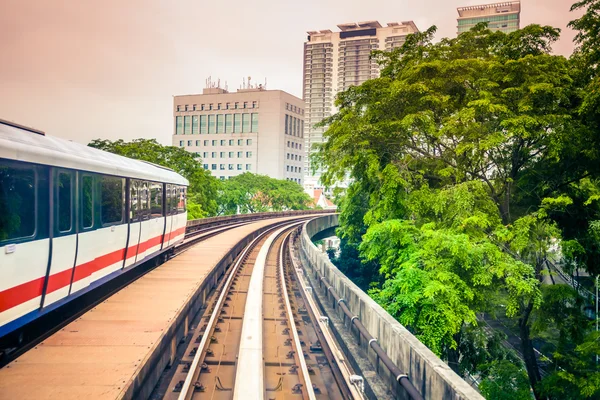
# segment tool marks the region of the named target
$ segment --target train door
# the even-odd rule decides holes
[[[95,231],[96,239],[101,247],[101,255],[95,261],[95,266],[90,278],[92,283],[123,267],[123,263],[127,242],[127,237],[128,227],[127,220],[128,216],[125,213],[125,178],[104,175],[99,177],[100,182],[99,189],[100,215],[99,228]]]
[[[178,220],[177,217],[177,203],[178,199],[177,186],[175,185],[168,185],[170,189],[169,190],[170,199],[168,203],[169,210],[170,226],[169,233],[170,231],[169,237],[168,246],[174,245],[175,241]]]
[[[76,208],[77,180],[75,171],[52,168],[52,203],[53,223],[51,227],[53,234],[50,263],[41,307],[45,307],[69,295],[72,274],[75,263],[77,248],[77,221]]]
[[[147,254],[150,245],[151,237],[151,232],[150,207],[150,202],[149,183],[145,181],[140,181],[140,185],[138,189],[138,200],[140,224],[140,233],[138,251],[136,255],[136,263],[144,259]]]
[[[128,218],[129,226],[129,231],[125,263],[123,267],[127,267],[135,263],[140,243],[141,219],[139,191],[141,181],[130,179],[129,184],[129,214]]]
[[[78,172],[78,223],[77,252],[75,266],[71,280],[71,285],[70,294],[89,286],[91,279],[91,274],[99,267],[105,246],[99,239],[100,234],[95,231],[100,228],[99,203],[100,194],[99,189],[98,175]]]
[[[49,195],[50,191],[48,185],[50,168],[46,167],[0,159],[0,330],[0,337],[11,330],[10,322],[29,313],[39,309],[48,265],[50,244],[48,225]]]
[[[173,192],[172,194],[173,185],[169,184],[165,185],[166,191],[165,213],[166,219],[166,225],[164,243],[164,247],[168,247],[170,243],[171,235],[173,224],[173,219],[174,219],[172,203],[173,201]]]
[[[146,224],[148,237],[145,256],[149,256],[154,253],[162,249],[163,241],[163,236],[165,232],[165,217],[163,214],[163,202],[164,197],[163,186],[161,183],[149,182],[148,184],[150,200],[150,207],[148,215],[149,218]]]

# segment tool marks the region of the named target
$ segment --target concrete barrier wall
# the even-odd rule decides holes
[[[319,232],[338,224],[338,214],[332,214],[313,219],[304,225],[300,239],[303,258],[308,261],[310,269],[319,271],[340,297],[344,299],[349,308],[361,321],[366,328],[377,340],[380,346],[394,362],[409,378],[425,399],[484,399],[481,395],[452,370],[440,359],[363,291],[353,283],[331,263],[327,255],[323,253],[312,243],[311,238]],[[395,381],[395,377],[391,377],[388,370],[377,358],[376,354],[364,342],[360,346],[366,351],[378,374],[389,386],[390,391],[398,398],[406,398],[406,393]],[[319,290],[323,293],[327,293],[327,288],[322,283]],[[344,318],[343,312],[337,308],[339,318]],[[349,321],[346,317],[345,327],[350,328]]]

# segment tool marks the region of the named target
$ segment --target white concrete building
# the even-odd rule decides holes
[[[314,129],[314,125],[335,112],[334,102],[336,94],[352,86],[359,85],[365,81],[379,76],[379,67],[375,60],[370,59],[370,55],[373,50],[391,50],[402,45],[405,41],[407,34],[419,32],[413,21],[388,23],[384,28],[378,21],[338,24],[339,32],[329,30],[309,31],[307,40],[304,44],[303,95],[306,106],[305,119],[306,123],[304,132],[306,153],[304,166],[305,180],[305,187],[314,188],[321,187],[318,182],[320,171],[313,176],[310,171],[309,154],[313,144],[322,143],[325,128]]]
[[[204,167],[216,177],[224,179],[246,172],[267,175],[274,178],[291,180],[303,185],[303,175],[302,168],[305,156],[304,141],[304,101],[281,90],[266,90],[261,85],[231,92],[221,88],[205,88],[202,94],[175,96],[173,106],[174,124],[173,145],[194,153],[201,159]]]
[[[493,31],[501,31],[505,33],[509,33],[520,29],[520,19],[521,5],[520,0],[515,1],[508,1],[496,3],[463,7],[457,9],[459,16],[457,19],[457,32],[460,34],[469,30],[474,27],[477,23],[488,22],[488,28]]]

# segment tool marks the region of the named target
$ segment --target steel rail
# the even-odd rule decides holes
[[[219,312],[223,304],[235,275],[235,274],[244,261],[245,257],[261,239],[272,230],[270,229],[256,236],[244,249],[238,257],[233,267],[230,271],[222,291],[214,307],[214,311],[211,315],[204,334],[198,347],[198,350],[195,355],[181,390],[178,400],[188,400],[192,398],[193,392],[193,383],[198,379],[200,362],[205,351],[213,329],[218,318]]]
[[[353,374],[351,368],[346,361],[333,336],[328,327],[328,320],[322,321],[319,309],[307,284],[302,270],[297,264],[292,253],[292,245],[293,241],[289,240],[287,244],[293,271],[297,281],[300,286],[300,293],[305,302],[309,306],[307,310],[312,320],[316,321],[315,326],[315,331],[321,343],[324,352],[330,364],[336,380],[345,397],[351,399],[366,399],[365,395],[350,378]]]
[[[308,369],[300,341],[292,311],[285,278],[283,264],[284,266],[284,259],[283,257],[286,240],[293,231],[287,233],[286,238],[280,245],[279,254],[279,267],[280,283],[284,299],[287,314],[292,334],[294,345],[295,343],[296,354],[299,362],[302,375],[306,390],[306,397],[310,400],[316,400],[315,392],[310,378]],[[305,390],[302,391],[304,397]]]

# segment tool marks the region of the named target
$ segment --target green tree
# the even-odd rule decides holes
[[[372,295],[435,351],[451,360],[460,344],[463,327],[476,324],[475,313],[490,309],[501,293],[507,294],[507,315],[518,321],[521,350],[531,385],[539,399],[541,376],[532,341],[533,316],[541,303],[540,287],[552,241],[561,238],[562,228],[552,217],[574,205],[565,189],[589,179],[597,179],[600,142],[591,132],[590,115],[582,114],[581,65],[549,52],[559,33],[555,28],[533,25],[509,34],[489,31],[483,24],[455,38],[433,43],[434,28],[407,38],[406,44],[390,53],[376,52],[382,66],[381,76],[337,95],[338,113],[323,122],[328,128],[325,141],[312,161],[327,171],[322,178],[327,185],[350,174],[354,182],[347,192],[360,194],[360,199],[343,201],[340,232],[358,242],[357,236],[366,231],[359,249],[365,260],[379,264],[387,281]],[[349,215],[358,211],[361,220]]]
[[[219,195],[219,214],[253,213],[271,211],[298,210],[309,208],[310,202],[310,198],[297,183],[291,181],[274,179],[264,175],[260,175],[249,173],[246,173],[232,177],[223,182]]]
[[[190,184],[188,191],[188,219],[195,219],[217,214],[217,194],[220,183],[217,179],[211,176],[210,172],[203,169],[201,161],[191,153],[181,148],[161,145],[154,139],[136,139],[130,142],[126,142],[120,139],[115,141],[97,139],[92,141],[88,145],[95,148],[131,158],[150,162],[173,169],[176,172],[187,178]]]

